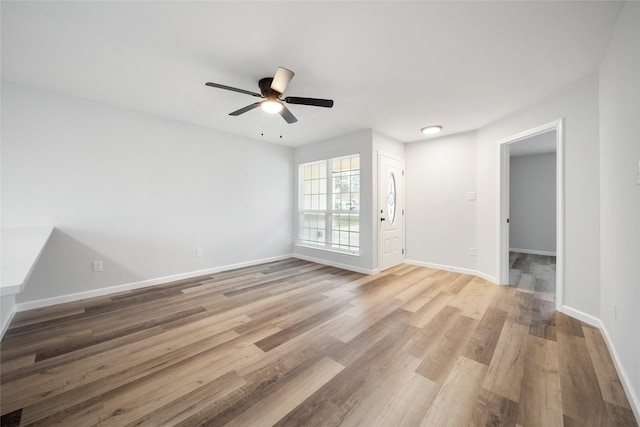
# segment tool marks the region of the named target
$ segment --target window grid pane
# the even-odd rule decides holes
[[[359,252],[360,173],[360,159],[358,154],[344,157],[300,165],[300,182],[301,194],[299,243],[322,246],[352,252]]]
[[[359,214],[346,213],[336,214],[332,215],[332,233],[331,247],[349,250],[359,250]]]
[[[304,177],[302,185],[302,209],[306,211],[309,210],[326,210],[327,189],[326,176],[327,161],[322,161],[301,165],[300,168],[300,175]]]
[[[332,167],[333,187],[332,209],[338,211],[359,211],[360,207],[360,182],[359,155],[344,157],[346,158],[334,159],[331,163]]]
[[[326,223],[325,214],[309,213],[303,213],[301,221],[303,225],[301,237],[301,242],[308,244],[326,244]]]

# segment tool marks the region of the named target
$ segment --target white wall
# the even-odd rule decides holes
[[[476,192],[476,132],[467,133],[410,143],[406,147],[406,183],[407,205],[406,225],[407,229],[407,259],[421,263],[455,267],[454,268],[476,270],[476,258],[469,255],[469,248],[476,246],[476,202],[466,200],[467,192]]]
[[[406,144],[402,143],[384,135],[374,131],[372,133],[373,150],[379,154],[383,154],[389,157],[401,160],[405,160],[405,150]]]
[[[291,252],[292,224],[292,149],[57,94],[2,82],[2,226],[52,225],[57,227],[17,303],[26,302],[239,263],[285,255]],[[92,260],[103,260],[103,273],[91,273]],[[204,249],[204,257],[195,257],[198,246]]]
[[[360,154],[361,175],[360,180],[360,252],[358,256],[344,253],[332,252],[304,246],[294,245],[293,251],[296,256],[341,267],[368,274],[374,272],[376,267],[376,255],[373,232],[373,164],[373,131],[365,130],[356,133],[338,137],[329,140],[294,148],[294,202],[292,210],[294,227],[294,243],[297,239],[298,219],[297,209],[299,202],[298,175],[298,166],[303,163],[354,154]]]
[[[519,133],[564,117],[565,159],[565,276],[564,304],[587,315],[598,317],[600,309],[600,271],[599,230],[600,224],[599,201],[600,196],[599,179],[598,76],[592,75],[559,92],[552,97],[516,112],[483,128],[478,131],[477,160],[477,224],[478,270],[490,276],[497,277],[498,269],[498,233],[499,157],[499,142]]]
[[[4,334],[15,311],[15,295],[6,295],[0,297],[0,340]]]
[[[510,194],[509,229],[510,249],[517,250],[550,253],[556,253],[556,153],[545,153],[513,157],[510,158]],[[513,144],[527,144],[526,139]]]
[[[640,391],[640,189],[639,181],[640,141],[640,77],[640,2],[627,2],[621,12],[617,28],[600,70],[600,192],[601,290],[600,315],[628,377],[629,383],[634,390],[636,417],[640,419],[640,402],[638,398]],[[617,308],[617,320],[613,307]]]

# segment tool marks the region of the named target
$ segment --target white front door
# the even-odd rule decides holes
[[[381,271],[404,262],[404,162],[379,154],[378,161],[378,208],[377,213],[378,227],[378,267]]]

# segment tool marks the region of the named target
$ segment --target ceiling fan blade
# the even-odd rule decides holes
[[[281,110],[279,114],[283,117],[288,124],[290,124],[294,123],[298,121],[297,119],[286,106],[283,105],[283,109]]]
[[[287,103],[294,104],[298,104],[322,107],[331,108],[334,104],[333,100],[325,99],[312,98],[298,97],[287,97],[283,99]]]
[[[207,82],[206,85],[207,86],[223,89],[246,94],[262,98],[262,95],[255,92],[248,91],[246,90],[233,87],[215,83],[209,82]]]
[[[252,104],[235,111],[231,113],[228,114],[232,116],[237,116],[244,113],[256,108],[260,106],[261,104],[261,102],[257,102],[253,104]]]
[[[294,72],[283,67],[279,67],[275,74],[271,85],[271,89],[281,94],[285,91],[289,83],[295,74]]]

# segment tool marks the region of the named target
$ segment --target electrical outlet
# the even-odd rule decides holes
[[[92,271],[95,273],[104,271],[103,270],[103,261],[93,261],[92,264]]]
[[[471,201],[475,201],[476,199],[476,193],[474,192],[467,192],[466,195],[466,200]]]
[[[197,249],[196,253],[197,257],[203,257],[203,248],[197,248]]]
[[[476,256],[476,248],[474,247],[469,247],[469,255],[472,256]]]

